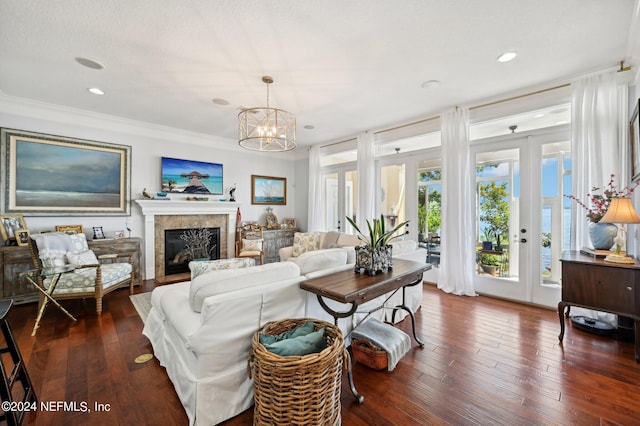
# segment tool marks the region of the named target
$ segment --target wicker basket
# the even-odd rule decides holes
[[[254,378],[254,425],[341,425],[341,406],[340,399],[342,370],[346,353],[344,346],[344,340],[340,329],[330,323],[314,319],[286,319],[266,324],[262,329],[254,334],[252,341],[252,349],[249,360],[252,365],[249,374]],[[315,330],[325,327],[325,338],[328,346],[321,352],[302,356],[279,356],[268,351],[259,341],[259,334],[276,335],[290,330],[311,320]]]
[[[386,369],[388,366],[388,359],[387,352],[378,348],[368,340],[364,339],[352,339],[351,344],[352,353],[355,361],[363,364],[373,369],[378,370]]]

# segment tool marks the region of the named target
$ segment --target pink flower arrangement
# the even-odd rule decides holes
[[[598,223],[606,213],[613,198],[627,198],[631,196],[633,192],[640,182],[635,183],[633,186],[628,186],[619,191],[614,182],[615,175],[611,174],[607,187],[603,190],[603,194],[595,194],[593,193],[602,189],[598,187],[592,187],[592,193],[587,194],[590,206],[588,206],[578,198],[572,195],[565,196],[568,198],[575,200],[577,204],[587,210],[587,216],[591,222]]]

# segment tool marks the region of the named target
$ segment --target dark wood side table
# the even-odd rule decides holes
[[[620,264],[606,262],[602,259],[590,257],[577,251],[567,251],[561,259],[562,265],[562,298],[558,305],[558,309],[561,331],[559,337],[561,344],[563,339],[565,330],[565,317],[569,316],[570,306],[577,306],[589,309],[608,312],[631,318],[634,322],[635,334],[635,356],[636,362],[640,363],[640,264],[637,260],[634,264]]]
[[[310,292],[316,295],[319,303],[327,313],[333,316],[336,326],[339,318],[351,317],[357,310],[359,305],[388,293],[393,293],[379,306],[368,313],[381,309],[386,301],[396,292],[402,289],[403,295],[402,304],[394,307],[394,317],[396,311],[401,309],[406,311],[411,317],[413,337],[422,348],[425,344],[418,338],[415,325],[415,316],[405,304],[405,288],[417,285],[422,283],[423,272],[431,269],[432,265],[424,263],[398,259],[393,259],[393,268],[388,271],[371,276],[351,269],[307,280],[300,283],[300,288]],[[357,392],[353,379],[351,360],[348,358],[348,379],[351,390],[358,403],[363,404],[364,397]],[[349,309],[341,312],[333,310],[325,303],[324,298],[351,305]]]

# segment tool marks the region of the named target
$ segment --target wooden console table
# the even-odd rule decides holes
[[[575,251],[570,251],[565,253],[561,259],[562,265],[562,298],[558,306],[561,331],[559,337],[561,344],[563,339],[565,330],[565,317],[569,316],[570,307],[575,306],[612,313],[633,319],[635,327],[635,356],[636,362],[640,363],[640,264],[637,260],[634,264],[619,264],[606,262],[602,259],[593,258]]]
[[[411,318],[413,337],[422,348],[424,344],[417,336],[414,313],[405,305],[405,288],[421,284],[424,272],[431,269],[432,265],[430,264],[398,259],[393,259],[393,269],[371,276],[363,273],[355,272],[351,269],[307,280],[300,283],[300,288],[310,292],[316,295],[319,303],[327,313],[333,316],[336,326],[339,318],[351,317],[357,310],[359,305],[388,293],[394,294],[401,288],[403,293],[402,305],[394,307],[394,313],[400,309],[405,310]],[[348,379],[351,390],[358,403],[363,404],[364,397],[357,392],[354,385],[351,362],[349,358],[348,363]],[[325,303],[324,298],[351,305],[348,310],[341,312],[333,310]],[[371,312],[382,308],[391,295],[378,307],[374,308]]]

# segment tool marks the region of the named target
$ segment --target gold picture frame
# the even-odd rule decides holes
[[[0,159],[3,165],[4,188],[0,200],[4,212],[36,216],[129,216],[131,203],[130,187],[131,177],[131,146],[40,133],[14,129],[0,128]]]
[[[21,229],[15,232],[16,236],[17,245],[20,246],[27,246],[29,243],[30,235],[30,231],[27,229]]]
[[[269,230],[275,229],[279,229],[280,227],[277,217],[274,213],[270,212],[266,214],[266,228]]]
[[[81,225],[56,225],[55,228],[56,232],[63,232],[69,234],[79,234],[83,233],[83,226]]]
[[[296,218],[285,218],[284,217],[283,222],[286,226],[288,229],[292,229],[296,228]]]
[[[266,205],[286,205],[286,178],[275,177],[267,176],[251,175],[251,204]]]
[[[15,233],[20,230],[27,229],[23,215],[17,214],[2,214],[0,217],[0,234],[4,242],[11,241],[15,241],[16,237]]]

